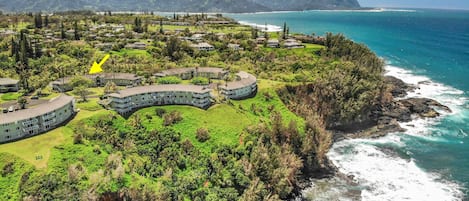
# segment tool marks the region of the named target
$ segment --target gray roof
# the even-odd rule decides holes
[[[86,75],[82,76],[89,79],[95,79],[98,77],[100,77],[106,79],[116,79],[133,80],[137,80],[143,78],[140,76],[135,75],[137,74],[127,73],[99,73],[101,74]],[[54,84],[67,84],[72,81],[74,77],[73,76],[71,77],[60,78],[52,82]]]
[[[198,72],[214,73],[226,73],[227,71],[222,68],[210,67],[199,67],[198,70]],[[195,68],[194,69],[195,71]]]
[[[121,90],[116,93],[110,94],[107,96],[121,98],[147,93],[162,92],[169,92],[173,91],[182,92],[206,93],[211,91],[210,89],[202,86],[192,85],[172,84],[168,84],[170,85],[156,85],[142,86],[124,89],[125,90]]]
[[[204,42],[196,44],[192,44],[189,46],[196,48],[214,48],[214,46],[208,43]]]
[[[44,104],[39,105],[35,107],[22,110],[14,111],[16,112],[2,113],[0,115],[0,124],[14,123],[18,121],[27,119],[37,117],[55,110],[59,109],[72,102],[75,99],[71,96],[63,95],[60,96],[55,98]]]
[[[171,69],[163,70],[161,73],[167,76],[176,75],[185,73],[189,73],[193,71],[195,69],[191,68],[175,68]]]
[[[169,69],[161,71],[161,73],[157,73],[154,75],[159,76],[170,76],[187,73],[195,72],[196,68],[172,68],[174,69]],[[222,68],[212,67],[198,67],[198,69],[197,69],[199,73],[226,73],[227,71]]]
[[[135,75],[137,74],[127,73],[101,73],[103,74],[98,74],[95,76],[99,76],[106,79],[118,79],[133,80],[137,80],[143,78],[140,76]]]
[[[14,85],[18,83],[20,81],[18,80],[17,80],[9,78],[0,78],[0,85]]]
[[[269,43],[279,43],[279,40],[277,39],[270,39],[266,42]]]
[[[237,89],[249,86],[255,84],[257,81],[256,77],[246,72],[242,71],[240,71],[240,72],[236,74],[238,79],[235,81],[229,82],[225,85],[221,85],[220,88],[227,90],[230,90]]]

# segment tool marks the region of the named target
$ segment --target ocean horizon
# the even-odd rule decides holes
[[[328,32],[341,33],[357,42],[365,44],[386,61],[386,75],[397,77],[407,83],[417,86],[416,90],[409,93],[407,97],[422,97],[434,99],[452,109],[451,114],[440,111],[443,115],[435,119],[416,119],[400,125],[407,130],[401,133],[392,133],[378,139],[363,139],[345,140],[335,143],[327,155],[332,162],[339,168],[340,172],[352,178],[357,185],[351,185],[338,178],[312,181],[312,187],[305,190],[303,196],[311,200],[355,200],[354,196],[359,192],[359,200],[464,200],[469,198],[469,79],[469,10],[415,9],[397,9],[383,9],[378,12],[356,11],[314,11],[226,14],[243,24],[260,27],[267,25],[268,30],[274,32],[280,31],[285,21],[291,32],[298,33],[322,35]]]

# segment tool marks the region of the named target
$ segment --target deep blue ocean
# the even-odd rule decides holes
[[[402,133],[394,133],[378,139],[367,139],[345,140],[334,144],[328,154],[329,157],[342,173],[353,177],[358,186],[352,186],[337,178],[313,181],[311,188],[304,191],[304,196],[312,200],[420,200],[424,201],[469,200],[469,48],[469,11],[441,10],[414,10],[404,9],[396,10],[385,9],[376,11],[315,11],[239,14],[228,15],[243,23],[264,26],[273,31],[279,30],[285,21],[292,32],[321,35],[327,32],[342,33],[353,40],[367,45],[387,62],[386,73],[418,86],[418,90],[409,94],[409,97],[428,97],[439,101],[452,109],[452,113],[444,113],[442,117],[435,119],[418,119],[400,125],[408,130]]]

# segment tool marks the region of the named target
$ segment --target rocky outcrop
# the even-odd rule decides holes
[[[448,112],[448,113],[452,112],[450,108],[434,100],[427,98],[404,98],[408,91],[416,90],[416,87],[405,83],[401,80],[394,77],[389,76],[384,79],[390,88],[390,92],[394,98],[391,102],[380,105],[374,113],[376,114],[375,119],[376,124],[368,128],[364,127],[361,131],[346,134],[339,132],[335,133],[339,135],[334,139],[338,140],[344,137],[360,138],[363,137],[377,137],[385,135],[392,132],[399,132],[406,131],[400,127],[399,122],[410,122],[414,117],[423,118],[435,118],[441,115],[440,111]]]
[[[392,76],[385,76],[384,81],[388,84],[391,89],[391,94],[392,92],[393,97],[404,97],[406,96],[408,91],[412,91],[415,90],[416,87],[408,84],[399,79]]]

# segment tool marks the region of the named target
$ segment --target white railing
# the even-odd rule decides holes
[[[34,119],[30,120],[22,122],[23,126],[25,126],[37,123],[39,121],[37,119]]]
[[[39,126],[38,125],[34,125],[34,126],[23,128],[24,133],[25,132],[29,132],[33,130],[38,130],[39,128]]]

